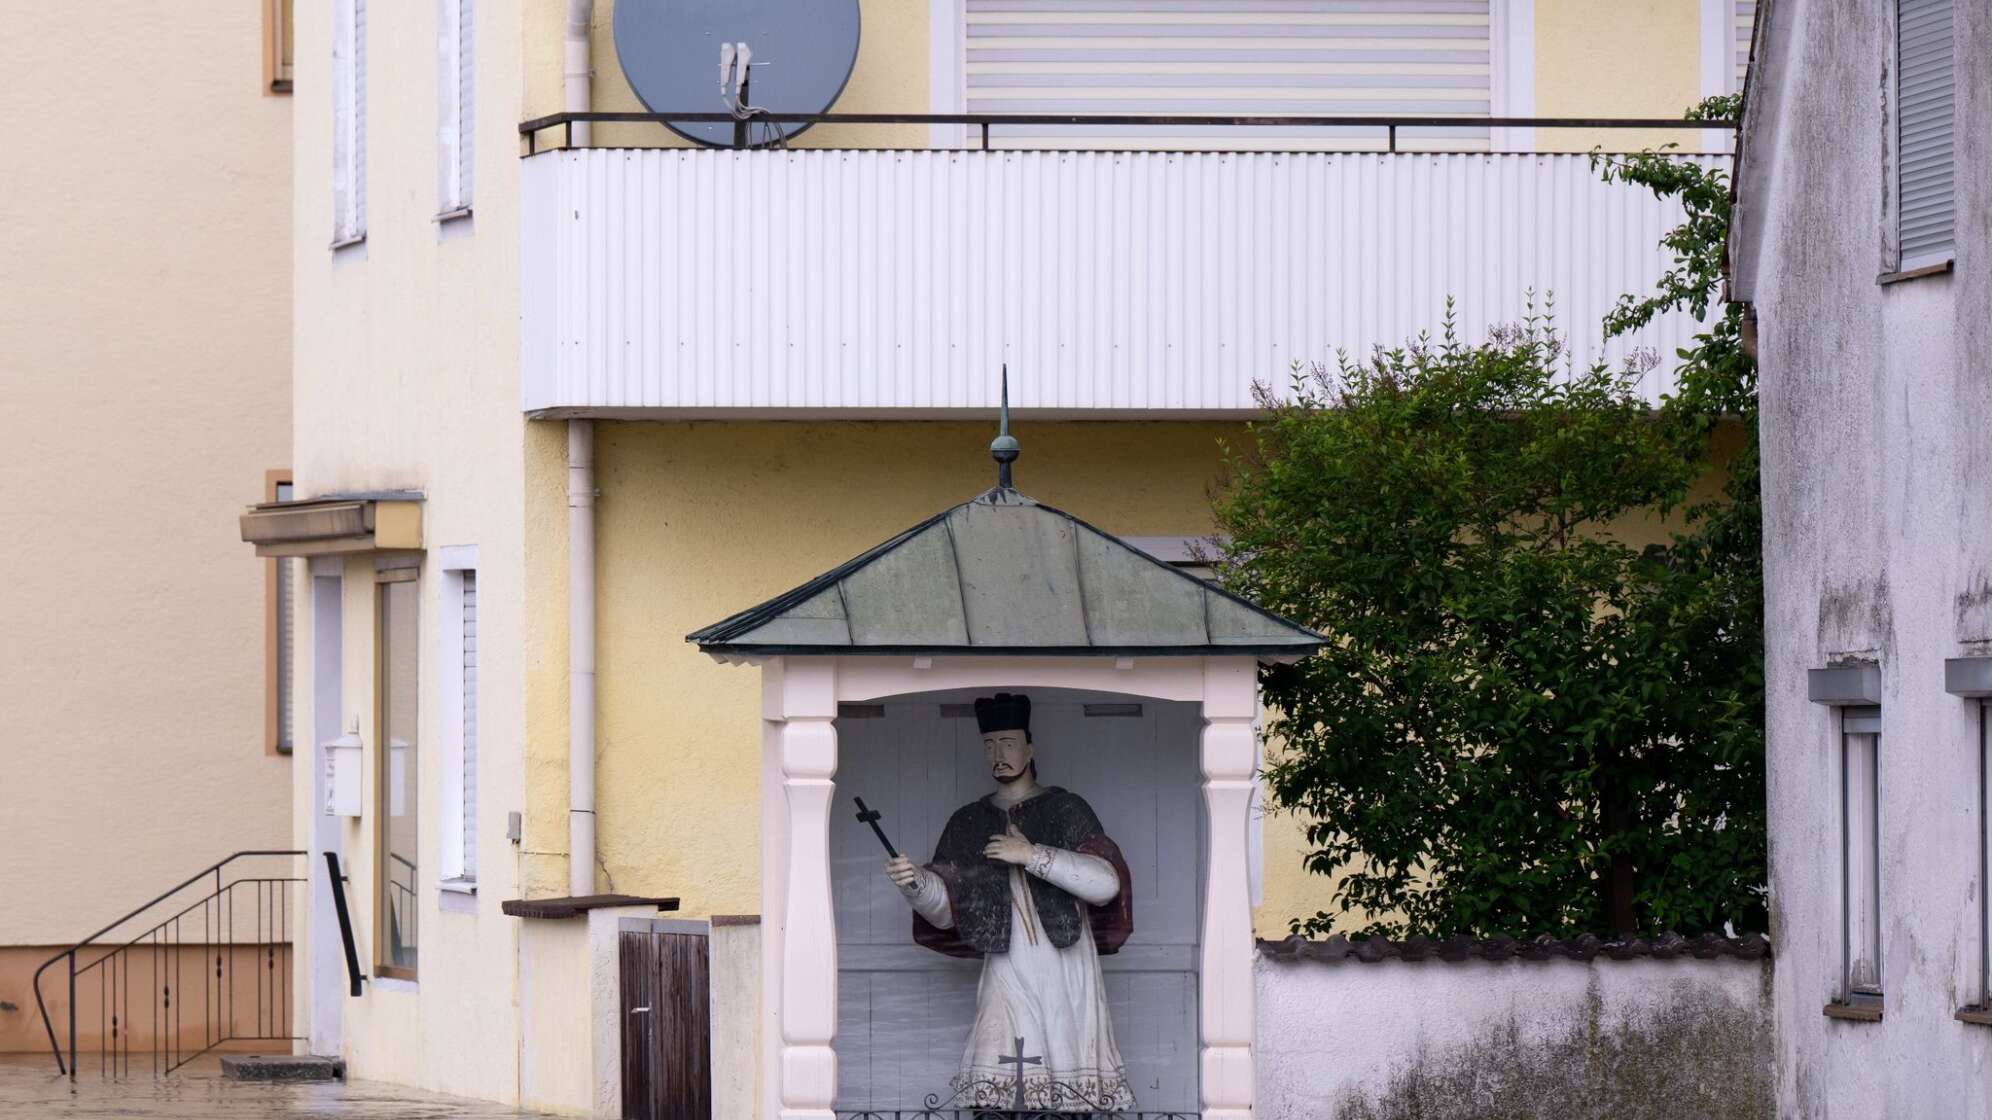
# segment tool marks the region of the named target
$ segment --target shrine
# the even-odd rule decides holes
[[[1259,761],[1257,668],[1307,657],[1325,639],[1015,489],[1006,404],[993,455],[998,484],[779,596],[690,634],[700,650],[721,661],[758,666],[762,679],[762,1097],[764,1114],[794,1120],[909,1114],[945,1117],[1013,1113],[1250,1119],[1255,1101],[1251,811]]]

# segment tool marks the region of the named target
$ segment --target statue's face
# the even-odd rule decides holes
[[[999,782],[1007,784],[1023,776],[1033,756],[1033,749],[1026,732],[1020,729],[991,732],[982,736],[992,776]]]

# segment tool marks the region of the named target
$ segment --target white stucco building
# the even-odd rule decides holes
[[[1992,289],[1982,268],[1992,243],[1991,59],[1970,47],[1992,35],[1992,13],[1983,5],[1924,0],[1868,5],[1779,0],[1761,5],[1744,120],[1731,251],[1733,297],[1753,306],[1761,385],[1766,577],[1770,846],[1780,1113],[1797,1117],[1992,1115],[1987,969],[1985,688],[1992,645],[1992,479],[1987,479]]]

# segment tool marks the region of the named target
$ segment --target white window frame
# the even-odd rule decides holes
[[[1881,711],[1880,707],[1838,707],[1839,737],[1839,819],[1841,888],[1840,925],[1842,946],[1838,1001],[1845,1005],[1879,1007],[1883,998],[1884,939],[1882,933],[1879,782],[1881,754]],[[1866,910],[1873,925],[1871,944],[1875,974],[1872,983],[1855,983],[1854,966],[1857,957],[1854,918],[1857,908]],[[1874,751],[1871,765],[1857,754],[1870,748]]]
[[[1736,29],[1739,5],[1736,0],[1699,0],[1700,40],[1699,47],[1700,93],[1704,99],[1738,92]],[[1737,132],[1727,129],[1704,129],[1700,136],[1704,153],[1733,153]]]
[[[437,0],[437,51],[438,221],[447,221],[471,215],[474,177],[475,63],[475,0]]]
[[[439,553],[439,568],[443,582],[436,633],[438,737],[435,821],[441,892],[474,893],[477,880],[477,775],[475,699],[467,728],[465,697],[466,660],[464,639],[466,574],[474,581],[479,563],[475,544],[443,547]],[[467,733],[472,745],[469,768],[465,767]]]
[[[1495,0],[1490,9],[1490,112],[1494,117],[1534,117],[1536,80],[1534,0]],[[1511,127],[1490,130],[1490,150],[1498,152],[1531,152],[1537,149],[1536,129]]]
[[[332,143],[333,217],[332,249],[338,249],[365,241],[367,226],[366,197],[366,0],[333,0],[332,73],[333,133]]]
[[[965,40],[965,0],[929,0],[929,113],[936,115],[960,114],[965,112],[966,99]],[[959,124],[936,124],[929,126],[929,147],[945,149],[958,149],[966,146],[967,126]]]

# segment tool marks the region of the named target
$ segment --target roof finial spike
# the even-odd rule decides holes
[[[991,455],[998,465],[998,490],[1013,490],[1012,465],[1020,453],[1020,444],[1008,431],[1009,414],[1007,384],[1007,362],[1002,365],[1001,404],[999,415],[999,433],[990,446]]]

